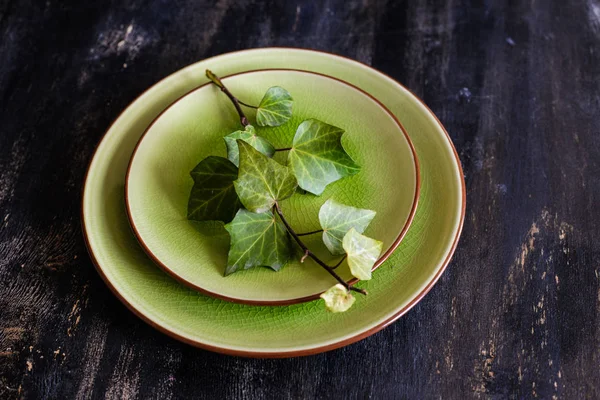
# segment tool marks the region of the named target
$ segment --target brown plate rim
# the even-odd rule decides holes
[[[281,300],[251,300],[227,296],[211,291],[188,280],[177,273],[157,257],[144,240],[134,220],[130,203],[129,190],[132,167],[138,150],[147,134],[164,113],[168,111],[186,97],[211,84],[211,82],[207,82],[189,91],[176,99],[154,118],[140,137],[132,153],[127,169],[125,180],[125,200],[127,216],[134,235],[146,254],[151,258],[153,262],[180,283],[208,296],[239,304],[259,306],[282,306],[298,304],[319,299],[322,292],[317,293],[307,296]],[[295,72],[324,77],[341,83],[357,91],[371,99],[391,117],[403,134],[410,148],[415,168],[415,191],[410,211],[404,225],[388,250],[377,260],[372,269],[374,271],[384,262],[388,259],[393,252],[398,247],[410,228],[415,216],[421,187],[420,168],[415,148],[405,128],[394,114],[376,98],[364,90],[341,79],[317,72],[288,68],[265,68],[261,69],[250,70],[227,75],[220,78],[222,81],[232,77],[261,72],[277,71],[290,72]],[[355,277],[346,282],[351,285],[359,282]]]
[[[414,96],[421,104],[435,119],[444,133],[453,151],[460,175],[462,200],[459,225],[451,247],[439,270],[421,292],[410,302],[384,321],[369,329],[356,335],[337,342],[302,350],[268,352],[240,350],[210,345],[178,334],[158,324],[142,313],[123,297],[104,273],[98,261],[95,257],[87,234],[84,215],[84,205],[85,185],[97,150],[114,124],[127,109],[123,110],[111,124],[97,145],[91,158],[86,173],[82,190],[81,214],[82,228],[85,244],[93,264],[101,277],[109,288],[120,301],[135,315],[157,330],[179,341],[198,348],[232,356],[260,358],[286,358],[313,355],[337,349],[359,341],[378,332],[391,324],[405,314],[413,307],[432,289],[448,266],[451,259],[454,254],[463,229],[466,209],[466,188],[462,166],[460,159],[449,134],[438,118],[424,102],[410,90],[386,74],[368,65],[344,56],[319,50],[289,47],[269,47],[263,49],[304,51],[308,53],[314,52],[349,61],[374,71],[386,77]],[[169,77],[166,77],[142,93],[131,104]],[[245,49],[219,55],[211,58],[250,51],[254,49]]]

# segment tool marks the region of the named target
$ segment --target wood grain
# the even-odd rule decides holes
[[[0,0],[0,355],[0,398],[136,399],[223,398],[241,399],[302,398],[600,398],[600,221],[600,4],[597,0],[549,1],[492,0],[316,1],[290,2],[231,0],[165,2],[161,1],[47,2]],[[384,331],[344,349],[305,358],[282,360],[257,360],[228,357],[192,348],[162,335],[133,316],[111,294],[92,267],[81,237],[79,215],[83,175],[97,143],[112,120],[142,91],[165,76],[197,60],[232,50],[266,46],[291,46],[326,50],[371,64],[408,86],[428,103],[449,130],[464,164],[468,193],[468,206],[464,232],[453,262],[434,289],[409,313]]]

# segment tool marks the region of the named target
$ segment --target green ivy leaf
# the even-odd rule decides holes
[[[294,194],[297,186],[297,182],[294,176],[288,168],[269,158],[253,148],[250,144],[238,139],[237,142],[239,148],[240,162],[238,178],[234,183],[236,191],[244,207],[253,212],[260,213],[270,210],[276,202],[287,198]]]
[[[271,211],[259,214],[248,211],[244,209],[240,209],[233,220],[224,226],[231,236],[230,248],[225,276],[240,270],[260,266],[267,266],[277,271],[287,263],[292,253],[291,242],[285,227],[275,216]]]
[[[367,280],[371,279],[371,272],[372,268],[382,251],[382,242],[372,239],[360,234],[352,227],[343,238],[343,247],[347,254],[348,258],[348,262],[352,275],[361,280]]]
[[[319,218],[320,224],[323,230],[323,240],[326,246],[333,255],[340,255],[345,253],[342,243],[343,238],[352,227],[359,233],[363,233],[376,214],[376,212],[369,210],[356,208],[338,203],[332,199],[328,199],[321,207],[319,213]]]
[[[341,284],[336,284],[336,285],[327,290],[326,292],[322,293],[320,297],[324,299],[327,308],[332,312],[344,312],[348,310],[353,304],[355,300],[354,296]]]
[[[243,131],[236,131],[224,137],[225,143],[226,141],[228,159],[237,166],[239,166],[239,149],[237,143],[237,139],[240,139],[249,144],[257,150],[268,157],[272,157],[275,152],[275,148],[265,139],[257,135],[255,129],[252,125],[247,125]]]
[[[281,87],[276,86],[268,89],[260,103],[257,109],[256,120],[259,126],[280,126],[289,120],[292,115],[292,109],[293,99],[289,92]]]
[[[217,220],[228,222],[232,220],[241,205],[234,187],[234,182],[238,176],[238,168],[228,160],[222,157],[213,156],[209,156],[199,163],[190,173],[194,181],[188,203],[188,219],[192,220],[203,221]]]
[[[356,174],[361,169],[345,151],[341,143],[341,138],[344,132],[343,130],[315,119],[310,119],[300,123],[293,140],[293,146],[289,153],[288,161],[298,181],[300,187],[313,194],[320,195],[328,184],[347,176]]]

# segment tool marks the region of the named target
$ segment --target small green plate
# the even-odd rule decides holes
[[[182,97],[165,110],[148,128],[138,144],[131,160],[126,181],[126,199],[128,214],[134,233],[151,258],[167,272],[183,283],[206,294],[223,299],[247,304],[270,305],[291,304],[314,299],[337,282],[312,260],[300,264],[297,257],[278,272],[266,267],[249,269],[224,277],[230,238],[222,223],[208,222],[200,223],[187,221],[187,202],[193,183],[189,173],[199,161],[210,155],[227,156],[224,136],[241,128],[237,114],[229,100],[216,86],[209,83]],[[318,215],[321,205],[329,198],[357,207],[374,210],[378,213],[365,232],[369,236],[384,242],[384,252],[376,267],[380,265],[398,245],[407,231],[416,209],[419,189],[419,171],[412,144],[398,121],[383,105],[363,91],[340,80],[312,72],[288,70],[259,70],[221,78],[224,83],[237,97],[257,105],[268,88],[277,85],[286,88],[294,98],[294,112],[291,120],[277,128],[257,128],[257,132],[279,148],[290,147],[297,127],[304,119],[315,118],[344,129],[343,144],[350,155],[362,168],[358,174],[330,184],[321,196],[297,194],[281,204],[289,221],[297,232],[309,232],[319,229]],[[341,258],[332,256],[323,245],[320,234],[303,237],[304,242],[325,261],[332,265]],[[336,271],[343,279],[353,279],[346,262]],[[287,153],[278,153],[275,158],[284,163]],[[254,115],[248,110],[247,116],[254,122]]]
[[[84,188],[82,213],[83,229],[90,254],[101,276],[118,297],[137,315],[156,328],[177,339],[202,348],[229,354],[258,357],[287,357],[319,353],[353,343],[378,331],[394,321],[410,309],[431,289],[448,264],[456,246],[464,220],[465,200],[464,180],[458,157],[447,133],[433,114],[422,102],[394,80],[367,66],[339,56],[308,50],[277,48],[267,48],[236,52],[204,60],[179,71],[155,85],[133,102],[110,127],[98,147],[89,167]],[[291,68],[318,72],[344,80],[365,90],[386,105],[402,123],[413,141],[420,164],[421,188],[418,208],[411,228],[398,248],[373,275],[373,279],[360,284],[369,291],[368,297],[360,297],[349,311],[335,314],[327,312],[321,300],[279,307],[243,305],[210,297],[181,285],[153,263],[140,246],[131,231],[125,208],[124,193],[126,171],[133,151],[141,136],[158,114],[180,97],[207,82],[203,72],[208,68],[224,76],[245,71],[268,68]]]

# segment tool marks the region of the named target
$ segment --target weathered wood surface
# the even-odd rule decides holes
[[[26,1],[0,0],[0,398],[114,399],[225,398],[239,399],[332,398],[600,398],[600,2],[596,0],[376,1],[325,0],[297,2],[215,0],[211,1]],[[112,295],[92,266],[81,236],[79,217],[82,181],[88,161],[108,125],[130,101],[159,79],[198,59],[238,49],[273,45],[314,48],[341,54],[372,65],[406,84],[429,104],[449,130],[461,157],[467,179],[468,205],[463,236],[451,265],[434,289],[410,313],[383,331],[349,347],[321,355],[287,360],[258,360],[235,358],[198,350],[166,337],[136,318]]]

